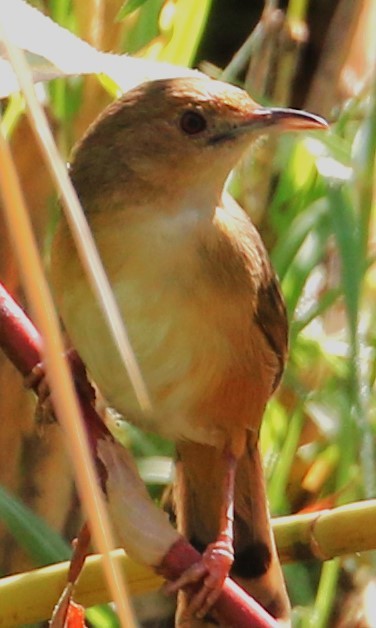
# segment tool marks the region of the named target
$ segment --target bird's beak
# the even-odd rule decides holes
[[[305,111],[288,108],[265,108],[261,107],[253,110],[249,117],[244,124],[239,127],[239,131],[243,126],[244,130],[259,129],[274,127],[279,130],[285,131],[290,130],[319,130],[328,129],[329,126],[325,119],[317,115]]]
[[[288,108],[266,108],[257,106],[250,111],[248,110],[244,113],[242,121],[223,133],[213,136],[209,141],[210,144],[214,144],[224,141],[232,140],[241,135],[256,133],[268,132],[274,129],[278,131],[311,130],[324,130],[330,128],[325,119],[317,115],[305,111]]]

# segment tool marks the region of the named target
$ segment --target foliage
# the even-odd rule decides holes
[[[278,157],[285,165],[270,206],[269,220],[275,233],[276,244],[271,253],[275,268],[279,273],[291,321],[290,358],[279,397],[271,401],[264,422],[263,443],[268,469],[271,506],[274,513],[286,513],[322,502],[323,506],[359,500],[375,496],[374,406],[375,402],[374,382],[375,332],[372,304],[374,293],[373,261],[369,238],[372,228],[372,194],[362,192],[363,182],[372,187],[375,158],[375,121],[376,103],[370,90],[365,98],[357,98],[345,104],[328,134],[300,139],[292,146],[280,145]],[[311,613],[296,608],[297,625],[328,626],[335,597],[341,563],[337,560],[323,565],[318,592]],[[288,568],[288,579],[293,600],[303,596],[305,606],[311,604],[318,585],[311,564]]]
[[[376,144],[376,90],[370,86],[340,106],[328,134],[311,133],[303,138],[285,137],[278,142],[273,159],[273,191],[268,209],[257,221],[270,246],[271,258],[280,278],[291,323],[290,358],[283,382],[276,397],[269,404],[263,425],[262,438],[271,508],[274,514],[287,514],[309,507],[345,503],[375,496],[376,488],[374,438],[375,434],[374,397],[376,330],[373,303],[375,295],[375,273],[373,265],[372,233],[374,226],[373,190]],[[159,60],[185,65],[192,63],[209,14],[210,1],[162,0],[127,1],[118,13],[118,20],[122,20],[122,39],[124,51]],[[360,564],[373,563],[373,556],[345,562],[337,559],[322,565],[304,562],[288,566],[286,570],[296,626],[329,626],[338,593],[340,569],[354,573]],[[0,517],[12,528],[17,539],[40,564],[65,558],[65,546],[6,494],[1,492]],[[171,454],[171,445],[139,432],[112,418],[112,425],[133,448],[141,469],[145,469],[155,498],[161,497],[163,484],[170,482],[170,466],[164,462]],[[59,135],[65,147],[70,147],[74,120],[84,105],[84,93],[79,82],[59,79],[50,86],[49,104],[58,121]],[[55,0],[49,3],[52,16],[64,25],[77,25],[74,2]],[[3,119],[11,133],[23,111],[16,97],[10,100]],[[232,187],[241,197],[248,171],[241,167]],[[154,473],[150,462],[144,460],[151,455],[164,458]],[[19,534],[21,521],[26,529],[31,527],[35,535]],[[93,625],[103,626],[102,619],[91,619]],[[106,626],[117,625],[113,617]],[[297,3],[290,2],[292,14]],[[57,548],[47,541],[52,538]]]

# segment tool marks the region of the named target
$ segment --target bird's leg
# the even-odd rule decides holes
[[[222,495],[219,527],[219,531],[216,541],[208,545],[202,555],[202,559],[190,567],[175,581],[166,585],[166,593],[172,593],[203,580],[202,585],[193,593],[186,610],[187,614],[203,618],[215,603],[220,595],[224,581],[228,575],[234,560],[233,539],[234,497],[234,490],[236,467],[237,460],[227,446],[223,453],[225,472],[223,478]]]

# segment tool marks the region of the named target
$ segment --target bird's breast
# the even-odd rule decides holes
[[[153,404],[153,414],[146,424],[142,417],[128,378],[86,279],[81,270],[65,225],[60,228],[53,251],[52,264],[52,277],[62,317],[72,342],[85,362],[91,375],[110,404],[128,419],[173,439],[182,438],[214,443],[228,421],[249,422],[253,404],[259,415],[269,394],[270,383],[259,366],[267,347],[252,319],[257,289],[258,259],[249,242],[247,251],[229,234],[214,221],[201,224],[195,215],[190,215],[177,219],[163,217],[129,225],[120,212],[109,217],[99,214],[92,218],[91,226]]]

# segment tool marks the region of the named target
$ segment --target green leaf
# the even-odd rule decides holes
[[[206,24],[212,0],[178,0],[175,6],[175,15],[174,19],[173,32],[170,40],[160,53],[159,60],[161,61],[189,67],[192,64]]]
[[[320,225],[326,220],[326,215],[328,211],[326,199],[322,198],[312,204],[307,206],[304,211],[296,216],[290,223],[289,229],[285,231],[282,238],[280,238],[271,254],[273,265],[277,271],[280,279],[282,281],[302,245],[309,234],[318,230]]]
[[[69,559],[71,554],[71,550],[68,544],[62,539],[60,535],[49,527],[46,522],[35,514],[29,509],[17,498],[6,490],[4,487],[0,486],[0,518],[4,523],[21,547],[23,547],[31,557],[37,566],[41,566]]]
[[[46,522],[35,514],[16,497],[7,491],[4,487],[0,486],[0,518],[17,541],[19,545],[25,549],[32,559],[36,566],[42,566],[59,562],[69,559],[71,555],[71,548],[58,533],[51,529]],[[114,611],[108,605],[98,605],[87,610],[85,614],[95,628],[115,628],[119,625]]]
[[[280,455],[274,469],[273,474],[268,483],[268,494],[271,511],[280,514],[285,514],[288,510],[288,505],[286,496],[286,492],[289,477],[298,446],[305,418],[302,407],[297,406],[290,419],[288,430]]]
[[[114,610],[108,605],[102,604],[104,605],[97,605],[88,609],[86,609],[85,614],[86,618],[94,628],[119,628],[120,624],[116,614]]]
[[[131,28],[125,29],[122,47],[122,51],[132,55],[147,47],[149,43],[160,35],[160,18],[164,0],[149,0],[140,6],[136,18]]]
[[[126,0],[122,6],[116,17],[116,21],[120,21],[124,19],[125,17],[133,12],[148,1],[149,0]]]
[[[341,261],[342,270],[341,277],[342,286],[348,314],[351,337],[353,340],[357,335],[357,328],[359,317],[359,304],[361,287],[363,275],[365,271],[364,261],[361,254],[359,225],[351,197],[348,191],[344,186],[332,184],[328,186],[327,196],[330,214],[332,221],[334,235],[336,239]]]

